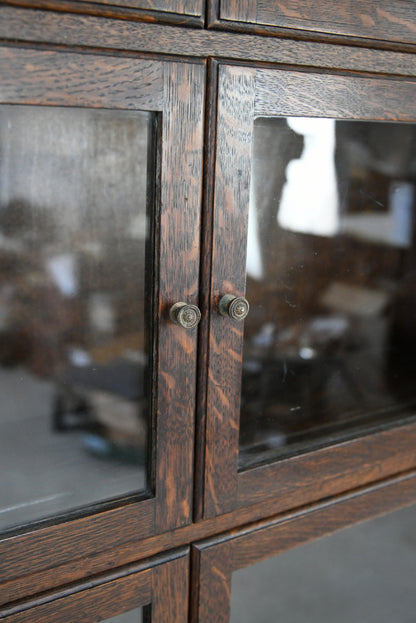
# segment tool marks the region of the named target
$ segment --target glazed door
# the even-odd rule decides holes
[[[269,623],[279,620],[289,620],[298,623],[305,621],[324,623],[335,620],[345,623],[357,620],[386,623],[393,619],[406,621],[416,605],[412,579],[415,567],[412,536],[416,507],[400,508],[415,491],[414,476],[406,481],[399,479],[362,496],[346,496],[329,505],[318,505],[285,518],[277,517],[245,529],[224,535],[218,540],[213,539],[193,545],[193,565],[199,572],[192,593],[191,623],[208,623],[213,620],[223,623],[253,623],[258,620]],[[382,517],[376,516],[385,512],[387,508],[396,511]]]
[[[192,506],[192,480],[198,287],[202,133],[203,65],[23,49],[3,48],[0,115],[1,241],[1,432],[2,482],[0,524],[4,537],[0,544],[1,578],[9,581],[1,598],[7,602],[27,592],[18,576],[27,575],[190,523]],[[57,580],[44,574],[39,589]]]
[[[204,509],[205,518],[269,499],[276,511],[308,503],[414,467],[415,422],[413,318],[415,245],[414,230],[415,189],[415,83],[407,80],[240,68],[220,65],[213,224],[213,258],[211,278],[211,321],[209,336]]]

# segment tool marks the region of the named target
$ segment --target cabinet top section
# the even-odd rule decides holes
[[[327,0],[317,3],[313,0],[283,0],[279,2],[272,0],[95,0],[8,0],[9,5],[66,13],[92,15],[119,18],[136,22],[167,24],[213,30],[226,30],[282,37],[294,37],[305,40],[323,40],[371,47],[413,49],[416,43],[416,6],[414,0],[396,0],[392,3],[387,0]]]
[[[78,51],[88,48],[92,51],[111,50],[143,55],[159,55],[180,61],[200,62],[210,57],[220,61],[274,65],[286,68],[293,67],[309,67],[334,71],[353,71],[377,74],[393,74],[401,76],[416,76],[416,54],[408,50],[373,49],[337,43],[299,40],[272,36],[264,36],[253,33],[225,32],[217,29],[185,28],[175,25],[133,21],[89,15],[78,15],[47,10],[3,6],[0,10],[0,40],[13,45],[22,43],[33,45],[45,44],[53,47],[57,46]]]
[[[98,15],[105,17],[115,17],[129,20],[149,22],[171,23],[188,26],[200,27],[204,24],[205,0],[83,0],[11,0],[9,4],[24,7],[49,10],[79,14]]]
[[[277,29],[281,32],[288,31],[302,31],[302,36],[331,35],[339,38],[344,37],[377,41],[414,44],[416,40],[416,6],[412,0],[396,0],[392,2],[385,0],[327,0],[317,3],[313,0],[284,0],[277,2],[270,0],[222,0],[217,15],[218,23],[229,27],[233,24],[245,24],[247,28],[251,27],[264,32],[272,32]]]

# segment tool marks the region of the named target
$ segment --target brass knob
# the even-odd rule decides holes
[[[174,304],[171,308],[169,313],[171,321],[176,324],[186,329],[191,329],[197,326],[201,318],[201,313],[198,307],[194,305],[181,302],[179,302]]]
[[[227,294],[220,299],[219,306],[219,310],[222,315],[230,317],[235,320],[240,321],[244,320],[247,316],[249,312],[249,304],[247,300],[243,297],[239,297],[229,294]]]

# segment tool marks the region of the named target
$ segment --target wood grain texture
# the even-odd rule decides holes
[[[219,315],[218,306],[220,298],[226,294],[244,296],[245,284],[246,232],[249,198],[250,156],[254,107],[254,70],[220,66],[219,86],[218,119],[216,134],[216,156],[214,202],[214,232],[212,252],[212,274],[211,293],[212,305],[209,341],[207,393],[206,456],[204,517],[209,517],[216,513],[232,510],[236,494],[236,476],[238,453],[238,430],[240,381],[244,324]],[[221,504],[216,498],[221,490]]]
[[[203,11],[204,5],[203,0],[96,0],[98,4],[121,6],[142,9],[172,13],[196,16],[201,16]],[[87,2],[90,0],[76,0],[79,2]]]
[[[389,511],[395,510],[411,503],[416,497],[416,480],[414,476],[392,481],[374,489],[371,493],[362,491],[348,496],[342,496],[328,504],[324,503],[301,511],[286,518],[280,517],[222,535],[220,540],[211,539],[193,545],[192,556],[195,568],[199,570],[199,583],[196,587],[192,611],[194,615],[191,622],[208,623],[214,621],[228,623],[230,608],[231,576],[233,571],[279,554],[284,551],[358,522],[370,519]],[[227,599],[221,598],[217,606],[217,595],[226,595]],[[209,608],[204,608],[205,604],[209,604]]]
[[[332,117],[336,118],[365,119],[400,121],[407,121],[416,119],[416,81],[408,79],[377,79],[354,76],[331,75],[302,72],[282,72],[267,70],[258,70],[256,76],[256,94],[255,113],[259,115]]]
[[[268,496],[281,496],[282,510],[307,503],[364,485],[413,468],[416,463],[416,459],[414,450],[416,441],[416,424],[412,423],[387,431],[372,434],[306,454],[284,460],[275,464],[239,473],[238,496],[240,505],[252,504]]]
[[[256,23],[257,19],[257,8],[258,0],[221,0],[220,4],[219,19],[238,21]]]
[[[392,2],[385,0],[374,1],[370,0],[325,0],[318,4],[312,0],[302,1],[285,0],[277,2],[270,0],[257,0],[257,13],[255,21],[260,24],[264,24],[341,35],[412,43],[416,42],[416,6],[411,0],[396,0]]]
[[[67,46],[95,47],[104,49],[165,54],[202,58],[211,57],[259,62],[298,65],[380,73],[394,73],[402,75],[416,75],[416,58],[414,54],[373,49],[355,48],[348,46],[289,40],[270,37],[184,28],[93,17],[52,13],[48,11],[34,11],[3,6],[0,10],[0,38],[10,42],[23,41],[33,43],[44,43]]]
[[[0,602],[6,602],[10,600],[5,583],[8,580],[29,574],[43,568],[52,568],[67,562],[76,560],[107,549],[111,543],[116,546],[130,540],[139,534],[143,537],[150,534],[154,534],[154,500],[147,500],[121,508],[102,512],[98,514],[37,530],[30,530],[25,534],[3,539],[0,543],[0,576],[2,580],[0,587]],[[122,524],[124,530],[119,530]]]
[[[46,603],[14,614],[0,613],[0,618],[7,623],[58,623],[95,623],[134,609],[150,604],[153,596],[152,585],[152,570],[148,570],[129,577],[109,582],[93,588],[87,587],[81,591],[56,600],[52,599]]]
[[[162,64],[152,61],[146,61],[139,63],[127,59],[46,51],[31,51],[2,47],[0,51],[1,73],[0,101],[14,104],[79,106],[133,110],[161,110],[163,98]]]
[[[109,2],[105,1],[96,3],[91,0],[7,0],[8,6],[25,7],[30,9],[49,10],[62,13],[70,13],[94,16],[98,16],[106,18],[117,18],[148,23],[169,24],[199,28],[203,27],[204,21],[204,16],[203,12],[196,15],[183,13],[177,13],[166,10],[155,10],[148,8],[137,8],[134,1]]]
[[[4,608],[0,612],[0,618],[9,623],[27,623],[35,621],[41,623],[79,623],[94,623],[146,606],[151,606],[151,621],[158,623],[182,623],[188,619],[189,582],[189,569],[190,563],[189,548],[173,551],[169,556],[153,558],[140,565],[125,567],[108,574],[89,578],[87,582],[71,584],[58,591],[46,593],[34,599]]]
[[[200,214],[201,210],[204,77],[204,67],[198,65],[172,64],[165,76],[165,107],[163,118],[161,203],[159,228],[160,248],[158,327],[159,340],[163,347],[159,349],[157,383],[158,389],[157,418],[156,475],[156,493],[158,500],[156,524],[159,531],[190,523],[192,517],[194,421],[196,378],[197,329],[186,330],[173,324],[169,318],[169,309],[175,303],[181,301],[198,305],[199,275]]]
[[[198,546],[192,547],[192,576],[194,580],[191,598],[191,612],[190,623],[228,623],[229,619],[231,603],[231,574],[233,569],[232,548],[228,543],[222,543],[201,551]]]
[[[285,500],[279,497],[259,502],[251,506],[247,506],[230,513],[196,523],[152,537],[129,542],[108,550],[78,558],[57,567],[47,569],[6,581],[2,585],[0,604],[12,602],[30,595],[77,581],[108,572],[112,569],[144,560],[143,565],[149,557],[198,541],[209,538],[215,540],[218,535],[243,526],[266,521],[279,513],[279,520],[284,521],[299,512],[305,512],[307,507],[295,507],[292,500],[291,511],[280,512]],[[406,492],[405,503],[415,502],[416,472],[410,471],[369,485],[332,498],[315,503],[310,506],[314,508],[323,504],[327,506],[342,499],[349,499],[359,494],[363,502],[368,498],[369,502],[368,507],[371,508],[372,494],[381,488],[392,491],[397,485]],[[395,508],[395,497],[384,499],[381,495],[380,508],[386,512]]]
[[[241,568],[310,541],[330,534],[335,531],[398,509],[414,503],[416,499],[415,479],[406,477],[389,483],[381,484],[370,492],[360,491],[352,495],[341,496],[330,504],[319,504],[288,518],[282,522],[280,520],[265,522],[258,531],[246,531],[232,540],[232,558],[235,568]]]
[[[154,568],[152,580],[152,591],[153,595],[151,607],[151,619],[152,623],[155,621],[162,623],[183,623],[188,621],[189,591],[189,578],[190,556],[185,556],[162,564]]]
[[[203,316],[199,325],[197,395],[195,447],[194,498],[194,521],[199,521],[203,516],[205,453],[207,376],[207,348],[209,337],[209,328],[211,313],[211,250],[213,231],[213,197],[214,190],[212,182],[215,165],[216,126],[217,112],[218,68],[217,61],[210,59],[207,64],[207,78],[205,124],[204,153],[204,172],[203,207],[201,225],[201,250],[200,291],[199,295],[200,307],[206,312]]]

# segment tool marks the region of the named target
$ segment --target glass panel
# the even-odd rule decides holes
[[[416,126],[409,124],[366,122],[302,118],[260,118],[255,121],[251,201],[250,206],[247,263],[247,295],[251,308],[245,326],[240,442],[240,468],[315,447],[331,439],[343,438],[365,428],[388,423],[409,415],[415,399],[416,343],[416,250],[414,232],[414,206],[416,194]]]
[[[390,623],[394,621],[402,623],[411,623],[414,619],[416,600],[414,581],[416,570],[415,548],[416,544],[414,527],[416,516],[416,508],[412,507],[334,534],[328,537],[289,551],[233,573],[231,596],[231,623],[275,623],[279,621],[294,623]]]
[[[105,620],[104,623],[142,623],[143,619],[143,615],[141,607],[139,608],[122,614]]]
[[[149,242],[148,193],[150,170],[148,152],[152,145],[154,118],[150,113],[43,107],[1,106],[0,113],[0,463],[3,476],[0,485],[0,528],[21,524],[84,505],[147,489],[147,444],[149,412],[145,379],[149,372],[149,303],[151,257],[147,257]]]

